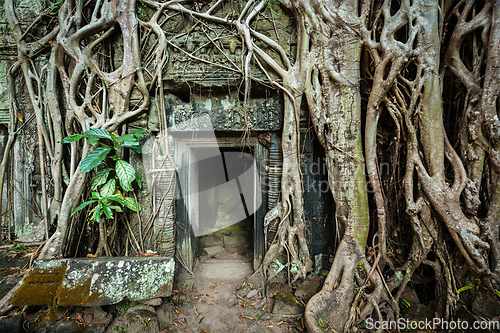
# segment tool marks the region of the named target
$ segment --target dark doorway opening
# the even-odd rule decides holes
[[[252,262],[254,254],[254,232],[255,192],[256,186],[255,179],[254,157],[251,149],[246,148],[220,148],[220,155],[200,147],[194,153],[197,158],[197,177],[199,217],[199,227],[202,231],[199,240],[199,255],[203,258],[208,258],[224,260],[231,259]]]

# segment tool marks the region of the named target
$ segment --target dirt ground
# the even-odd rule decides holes
[[[260,280],[253,278],[247,279],[253,274],[253,226],[246,221],[215,232],[210,235],[200,238],[200,254],[192,274],[178,264],[172,293],[170,297],[133,302],[125,300],[115,305],[90,308],[79,306],[65,308],[54,306],[33,306],[22,309],[14,309],[6,316],[0,319],[0,332],[26,332],[53,333],[80,332],[84,333],[145,332],[194,332],[198,333],[241,332],[304,332],[302,314],[305,303],[290,296],[295,290],[287,285],[275,284],[267,288],[267,293],[258,285]],[[4,266],[10,267],[13,263],[9,263]]]
[[[251,283],[252,279],[247,279],[253,274],[253,249],[252,226],[247,223],[243,222],[213,233],[200,239],[200,245],[202,253],[192,275],[182,268],[176,277],[172,299],[161,307],[171,320],[171,324],[163,327],[164,331],[198,332],[302,332],[300,314],[280,314],[272,313],[273,306],[275,301],[274,296],[266,298],[263,289]],[[224,250],[211,255],[207,252],[216,251],[222,248]]]

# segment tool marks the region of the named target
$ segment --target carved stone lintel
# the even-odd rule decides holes
[[[243,104],[239,99],[237,93],[220,96],[192,96],[190,102],[183,102],[179,97],[170,94],[166,96],[166,106],[169,130],[177,131],[208,130],[212,129],[218,131],[242,131],[246,129],[254,131],[275,131],[281,128],[282,117],[281,104],[278,97],[266,98],[255,98],[250,101],[246,113],[244,109]],[[186,122],[185,121],[203,116],[208,115],[212,124],[205,124],[202,122],[195,122],[196,128],[188,128],[180,123]]]

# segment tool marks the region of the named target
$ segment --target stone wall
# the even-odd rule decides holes
[[[191,18],[181,15],[174,15],[163,27],[167,35],[169,60],[164,69],[164,88],[166,115],[159,114],[157,107],[158,97],[152,96],[149,110],[127,126],[130,133],[139,128],[146,129],[153,135],[158,134],[162,125],[160,120],[164,118],[173,132],[184,132],[180,125],[184,121],[204,115],[208,116],[218,138],[233,138],[235,142],[243,133],[247,133],[252,144],[258,146],[260,157],[259,171],[264,177],[268,169],[267,152],[268,148],[259,143],[259,135],[266,133],[280,137],[282,125],[282,93],[263,83],[267,79],[255,62],[251,63],[250,74],[253,78],[250,99],[246,105],[243,97],[244,84],[241,72],[244,67],[244,57],[240,37],[231,29],[208,23],[204,27]],[[5,212],[2,231],[5,236],[9,222],[12,233],[19,237],[30,231],[42,215],[40,202],[39,167],[35,121],[30,120],[33,114],[27,96],[20,88],[17,96],[20,107],[19,125],[25,124],[19,133],[11,154],[11,165],[5,187],[3,207]],[[144,186],[136,193],[142,207],[141,214],[131,214],[130,223],[135,237],[140,243],[144,237],[145,249],[157,251],[163,255],[172,256],[174,249],[175,222],[182,215],[182,197],[172,206],[173,195],[162,201],[151,187]],[[308,240],[312,255],[332,254],[333,232],[331,226],[334,213],[330,193],[316,193],[306,188],[305,201]],[[274,2],[270,2],[274,7],[265,9],[252,23],[252,28],[279,43],[291,62],[296,56],[296,34],[291,16],[279,9]],[[8,121],[9,102],[7,98],[5,77],[9,66],[14,60],[17,52],[13,46],[14,42],[6,24],[2,0],[0,0],[0,108],[0,127]],[[308,123],[307,110],[301,110],[301,128],[304,174],[306,179],[314,184],[325,181],[326,175],[307,172],[308,166],[321,160],[322,149],[316,140]],[[43,0],[23,0],[17,3],[19,18],[24,29],[45,8],[53,2]],[[147,180],[152,169],[159,169],[153,165],[145,165],[142,156],[131,152],[129,158],[143,180]],[[245,4],[239,1],[225,1],[216,14],[225,17],[236,17]],[[187,244],[194,240],[187,230],[177,241],[182,256],[192,256],[195,246]],[[275,51],[260,43],[256,43],[279,64],[283,66],[283,60]],[[271,78],[279,81],[278,75],[264,65]],[[121,58],[119,44],[114,50],[114,55],[117,60]],[[5,129],[0,131],[0,148],[5,137]],[[40,68],[46,60],[46,56],[38,57]],[[263,256],[263,247],[256,250],[256,257]],[[265,210],[260,211],[259,220],[263,217],[268,208],[266,203]],[[129,254],[134,256],[137,252],[130,248]],[[189,227],[189,221],[184,221],[185,227]],[[264,203],[268,194],[263,193]]]

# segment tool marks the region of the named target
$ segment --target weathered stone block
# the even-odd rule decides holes
[[[174,274],[174,270],[175,262],[173,258],[169,259],[160,258],[156,259],[147,258],[127,259],[97,262],[94,267],[94,272],[90,289],[90,293],[85,304],[92,306],[114,304],[119,302],[126,296],[133,301],[159,297],[165,297],[170,295]]]
[[[128,258],[91,258],[52,260],[44,260],[35,262],[34,267],[24,279],[22,284],[13,297],[12,304],[16,306],[52,304],[55,296],[56,304],[62,306],[80,305],[93,306],[108,305],[118,303],[126,297],[133,301],[169,296],[171,293],[174,274],[175,262],[173,258],[150,257]]]

